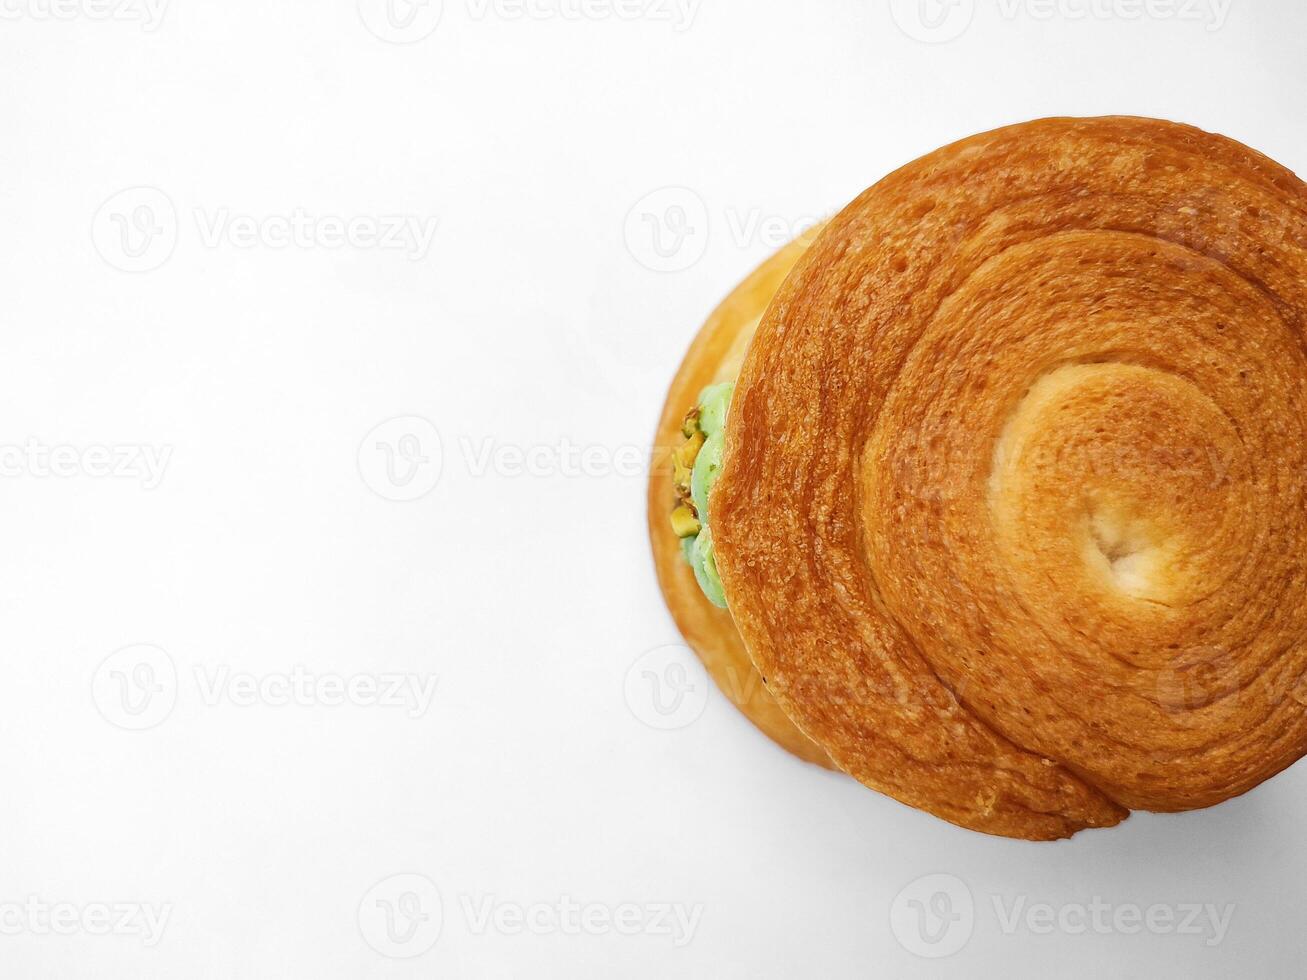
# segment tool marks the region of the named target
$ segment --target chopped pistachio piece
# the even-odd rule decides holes
[[[680,462],[679,459],[673,458],[673,481],[677,491],[678,498],[687,495],[691,477],[691,468]]]
[[[677,451],[677,462],[687,467],[692,467],[696,458],[706,439],[705,435],[701,432],[695,432]]]
[[[683,504],[675,509],[671,515],[671,521],[674,532],[681,538],[691,537],[699,533],[701,529],[701,525],[694,511],[690,506]]]

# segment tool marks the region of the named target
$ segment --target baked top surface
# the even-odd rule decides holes
[[[1307,661],[1303,505],[1307,221],[1303,186],[1290,172],[1236,142],[1174,123],[1134,118],[1040,120],[967,139],[906,166],[872,187],[832,222],[786,280],[749,347],[728,421],[725,466],[710,506],[719,567],[739,632],[782,709],[842,767],[870,786],[964,826],[1011,836],[1048,839],[1120,821],[1129,809],[1175,810],[1206,806],[1245,791],[1296,760],[1307,747],[1300,684]]]

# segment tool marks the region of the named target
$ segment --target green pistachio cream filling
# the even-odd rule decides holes
[[[716,606],[725,609],[727,604],[715,560],[711,530],[708,524],[708,500],[721,471],[726,416],[734,387],[732,381],[710,386],[701,393],[696,406],[687,414],[681,431],[687,440],[675,453],[673,459],[677,503],[671,515],[672,528],[681,539],[684,553],[705,596]]]

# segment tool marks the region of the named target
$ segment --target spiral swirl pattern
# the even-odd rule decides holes
[[[1169,811],[1208,806],[1250,789],[1307,752],[1307,505],[1307,189],[1292,173],[1236,142],[1173,123],[1128,118],[1042,120],[968,139],[910,164],[870,189],[832,222],[779,291],[748,352],[730,416],[724,470],[711,505],[718,561],[736,625],[781,708],[842,768],[872,787],[968,828],[1037,840],[1119,822],[1130,808]]]

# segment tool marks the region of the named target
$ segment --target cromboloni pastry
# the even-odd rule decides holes
[[[1291,172],[1235,141],[1174,123],[1139,118],[1047,119],[976,136],[933,153],[880,180],[814,236],[769,260],[711,316],[673,382],[657,437],[667,452],[650,482],[649,521],[660,582],[676,622],[725,693],[768,735],[798,756],[842,770],[876,790],[966,828],[1016,838],[1053,839],[1121,822],[1131,810],[1178,811],[1209,806],[1245,792],[1299,759],[1307,747],[1307,191]]]

